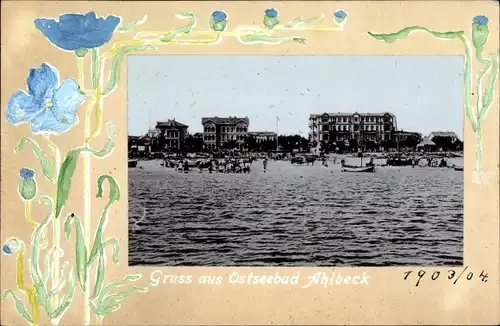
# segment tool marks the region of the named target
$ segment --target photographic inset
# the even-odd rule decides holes
[[[129,265],[193,266],[392,266],[411,265],[428,266],[461,265],[463,261],[463,58],[458,56],[160,56],[141,55],[128,57],[128,99]]]

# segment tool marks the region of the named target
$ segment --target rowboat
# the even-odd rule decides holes
[[[460,167],[454,166],[454,170],[457,171],[463,171],[463,167]]]
[[[375,166],[350,166],[342,165],[341,169],[342,171],[343,172],[375,172]]]
[[[129,168],[133,168],[137,166],[138,162],[138,160],[134,159],[129,159],[128,162],[128,166]]]

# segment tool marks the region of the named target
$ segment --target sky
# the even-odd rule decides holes
[[[248,117],[250,121],[249,131],[272,131],[281,134],[299,134],[307,138],[309,115],[313,113],[348,112],[368,113],[387,112],[396,114],[398,130],[421,132],[424,136],[433,131],[453,131],[463,140],[463,56],[310,56],[204,55],[136,55],[128,57],[128,135],[143,135],[159,121],[174,119],[189,126],[189,133],[202,132],[201,118],[211,116],[225,117],[230,116]]]

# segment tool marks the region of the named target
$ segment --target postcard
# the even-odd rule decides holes
[[[303,1],[265,2],[101,1],[71,2],[11,1],[2,3],[1,166],[1,325],[329,325],[496,324],[500,323],[499,240],[499,31],[498,1]]]

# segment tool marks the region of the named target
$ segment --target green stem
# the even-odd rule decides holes
[[[94,48],[90,50],[92,55],[91,58],[91,73],[93,89],[96,89],[99,82],[99,66],[98,49]]]
[[[482,159],[483,159],[482,150],[482,145],[483,147],[482,140],[482,128],[481,123],[480,121],[477,125],[476,138],[476,171],[481,172],[483,167],[482,164],[483,164]]]
[[[90,248],[90,228],[91,208],[90,189],[91,185],[90,182],[90,152],[84,152],[83,154],[83,186],[84,224],[84,231],[85,247]],[[85,281],[85,288],[83,298],[83,325],[90,325],[90,307],[89,303],[90,291],[90,277],[87,277]],[[78,60],[78,69],[79,83],[80,87],[84,88],[84,69],[83,60]],[[84,135],[84,144],[89,133],[90,127],[89,121],[86,121]],[[89,275],[89,269],[86,265],[86,275]],[[92,59],[94,58],[94,50],[93,52]],[[91,69],[93,69],[92,65]]]
[[[56,218],[55,219],[55,214],[52,218],[52,238],[53,250],[58,253],[62,251],[60,244],[60,220]],[[55,158],[54,175],[54,180],[57,180],[60,172],[61,164],[61,154],[59,148],[51,141],[48,135],[45,138],[51,146]],[[53,287],[60,283],[60,261],[59,263],[60,255],[56,253],[53,257],[53,261],[51,275],[51,283]],[[56,291],[52,298],[52,307],[59,307],[59,295]],[[54,325],[58,325],[60,319],[51,319],[51,323]],[[58,186],[56,186],[54,198],[56,198],[58,191]],[[51,215],[55,213],[51,209]]]
[[[471,52],[471,48],[469,43],[467,39],[462,35],[458,36],[464,45],[465,49],[465,58],[464,81],[464,100],[465,112],[467,117],[471,124],[473,131],[477,133],[477,126],[478,116],[475,116],[473,112],[472,101],[472,73]]]
[[[483,78],[490,68],[492,64],[490,60],[487,59],[482,56],[482,48],[476,48],[475,54],[478,61],[483,64],[484,68],[477,74],[476,85],[476,93],[477,99],[476,116],[478,117],[478,121],[480,116],[480,111],[482,107],[483,103],[482,102],[483,97],[482,88],[482,80]]]

